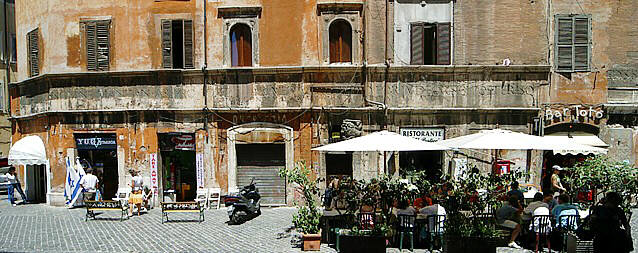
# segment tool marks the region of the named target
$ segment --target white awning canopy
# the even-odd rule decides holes
[[[610,146],[593,134],[582,132],[573,132],[569,133],[565,132],[559,132],[543,136],[544,139],[555,141],[575,143],[589,146],[596,147],[604,148]],[[568,154],[574,155],[581,154],[603,154],[607,152],[595,149],[554,149],[553,152],[555,154],[567,155]]]
[[[450,148],[433,143],[423,141],[408,137],[406,137],[396,133],[387,131],[379,131],[355,138],[311,149],[317,151],[350,151],[354,152],[359,151],[376,151],[380,152],[387,151],[389,152],[394,151],[412,151],[435,150],[446,150]]]
[[[41,138],[37,136],[28,136],[19,140],[13,144],[9,152],[8,163],[12,165],[42,165],[47,164],[47,160],[45,148],[44,144]]]

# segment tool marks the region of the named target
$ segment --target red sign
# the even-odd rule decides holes
[[[175,149],[190,150],[195,150],[195,141],[193,136],[185,134],[185,135],[172,136],[171,140],[175,145]]]

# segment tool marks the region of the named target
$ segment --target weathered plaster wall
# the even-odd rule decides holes
[[[503,59],[509,58],[512,65],[527,65],[548,64],[548,47],[547,0],[536,0],[532,1],[524,0],[475,0],[471,1],[455,1],[454,12],[454,64],[490,65],[502,63]]]

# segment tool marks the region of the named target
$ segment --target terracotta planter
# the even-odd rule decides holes
[[[302,234],[303,246],[303,251],[318,251],[320,250],[321,240],[321,233],[317,234]]]

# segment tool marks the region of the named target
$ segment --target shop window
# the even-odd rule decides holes
[[[555,59],[557,72],[571,72],[590,71],[591,47],[591,15],[555,15]]]
[[[193,25],[192,20],[162,20],[162,67],[165,68],[181,69],[188,68],[194,68],[193,57]]]
[[[27,38],[28,46],[27,44],[28,52],[28,56],[27,56],[29,68],[29,76],[31,77],[39,75],[40,66],[39,59],[39,29],[35,29],[27,34]]]
[[[230,35],[232,66],[237,67],[252,66],[252,37],[250,27],[244,24],[236,24],[230,31]]]
[[[83,22],[85,33],[86,52],[87,62],[87,70],[92,71],[108,71],[110,63],[110,27],[111,23],[110,20],[101,20],[99,21],[87,21]]]
[[[450,23],[417,23],[411,25],[410,33],[411,55],[410,63],[413,65],[447,65],[451,64],[451,38],[451,28]]]
[[[349,23],[344,20],[340,19],[333,22],[330,26],[329,30],[330,52],[330,63],[352,63],[352,29]]]

